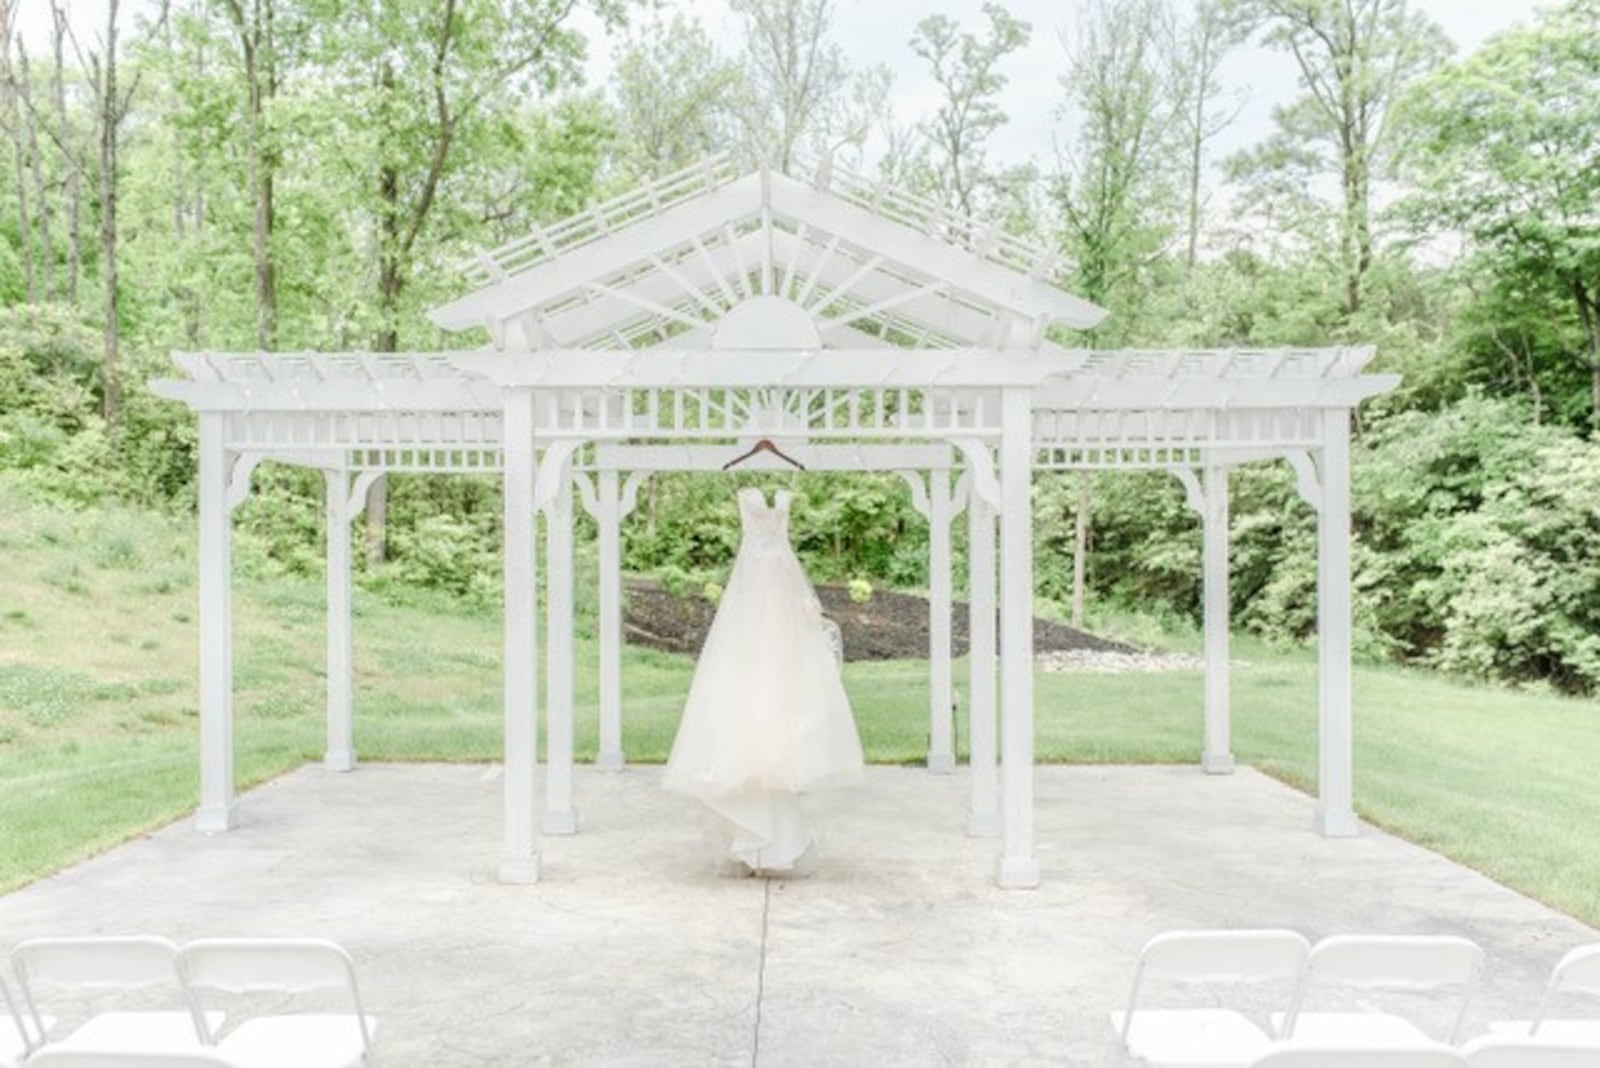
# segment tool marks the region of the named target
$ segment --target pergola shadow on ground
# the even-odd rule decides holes
[[[821,841],[820,867],[808,878],[785,882],[716,878],[698,840],[694,804],[662,793],[653,767],[611,773],[579,768],[574,788],[591,814],[581,835],[547,841],[545,879],[534,888],[500,886],[493,861],[501,769],[481,766],[374,765],[351,777],[308,766],[251,792],[234,833],[206,838],[174,825],[0,900],[0,926],[9,941],[37,935],[151,932],[179,939],[218,935],[304,935],[334,938],[353,951],[369,1008],[381,1018],[377,1048],[382,1064],[448,1066],[611,1063],[790,1064],[1109,1063],[1107,1011],[1121,1006],[1141,943],[1162,929],[1286,925],[1315,938],[1339,932],[1452,933],[1473,937],[1488,951],[1487,981],[1469,1015],[1469,1030],[1531,1010],[1551,965],[1563,952],[1600,934],[1435,854],[1371,829],[1354,840],[1330,840],[1312,832],[1313,800],[1247,768],[1221,780],[1187,767],[1041,767],[1036,780],[1043,885],[1034,895],[993,894],[983,871],[987,844],[948,833],[966,805],[964,776],[876,766],[860,788],[806,799]]]

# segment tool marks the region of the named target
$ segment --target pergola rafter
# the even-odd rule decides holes
[[[349,587],[349,529],[373,480],[393,471],[499,477],[505,489],[505,880],[538,878],[540,834],[573,834],[572,563],[575,508],[595,516],[600,554],[600,766],[622,766],[620,530],[644,480],[661,471],[712,471],[759,436],[775,438],[817,471],[893,471],[905,478],[930,540],[929,769],[953,769],[950,525],[967,513],[972,620],[969,668],[970,833],[1002,837],[999,882],[1012,888],[1037,884],[1032,823],[1032,479],[1036,470],[1164,470],[1178,479],[1204,530],[1206,666],[1203,768],[1230,770],[1227,672],[1227,471],[1239,462],[1286,460],[1318,516],[1321,765],[1318,826],[1329,835],[1355,831],[1350,781],[1348,426],[1351,409],[1394,386],[1395,376],[1364,374],[1371,348],[1127,351],[1062,348],[1045,338],[1049,327],[1091,327],[1104,313],[1053,285],[1058,254],[821,161],[790,174],[742,173],[718,157],[473,258],[463,267],[475,289],[431,314],[446,329],[487,328],[489,347],[430,353],[177,354],[185,378],[155,383],[158,391],[195,409],[200,426],[202,830],[225,830],[233,821],[229,515],[261,461],[322,469],[329,517],[328,766],[347,771],[355,762]],[[541,680],[533,597],[541,516],[546,540],[546,674]],[[542,796],[535,789],[534,739],[541,706],[549,745]]]

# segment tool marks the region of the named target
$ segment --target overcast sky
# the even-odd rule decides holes
[[[991,158],[996,162],[1049,161],[1053,134],[1065,133],[1056,114],[1063,95],[1058,79],[1063,61],[1062,32],[1070,32],[1078,5],[1071,0],[1005,0],[1011,12],[1034,27],[1030,45],[1009,58],[1005,68],[1010,80],[1002,104],[1011,121],[992,140]],[[907,43],[917,22],[931,13],[947,14],[968,28],[981,29],[981,0],[835,0],[835,37],[854,66],[886,65],[893,73],[892,105],[898,123],[909,123],[928,115],[937,104],[934,87]],[[1230,91],[1244,102],[1237,121],[1216,140],[1211,153],[1214,161],[1259,141],[1269,132],[1271,108],[1297,94],[1296,73],[1289,56],[1248,45],[1231,56],[1225,72]],[[1536,0],[1413,0],[1413,4],[1439,23],[1461,52],[1471,52],[1488,36],[1532,14]],[[728,12],[725,0],[662,0],[663,15],[677,9],[695,14],[729,53],[743,48],[739,21]],[[48,47],[49,8],[45,0],[20,0],[19,29],[33,50]],[[105,16],[105,0],[67,0],[75,28],[85,44],[96,37]],[[601,37],[596,23],[587,19],[591,40],[588,73],[590,84],[605,84],[615,44]],[[133,16],[156,11],[156,0],[124,0],[123,11]]]

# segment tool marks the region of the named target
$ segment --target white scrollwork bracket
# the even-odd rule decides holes
[[[951,519],[958,517],[967,509],[971,494],[971,477],[969,471],[963,470],[955,481],[951,497]]]
[[[1181,484],[1184,490],[1186,502],[1193,511],[1203,518],[1205,514],[1206,498],[1201,482],[1192,468],[1185,467],[1171,468],[1171,472]]]
[[[579,491],[579,498],[586,514],[595,519],[599,520],[599,502],[594,478],[584,472],[574,471],[572,477]]]
[[[1000,506],[1000,490],[992,452],[982,441],[972,438],[952,439],[952,443],[960,450],[966,462],[966,473],[971,476],[969,495],[980,500],[998,513]]]
[[[230,469],[225,496],[225,507],[231,514],[250,494],[252,474],[264,459],[260,453],[242,453],[235,456]]]
[[[622,487],[620,505],[618,515],[620,519],[625,519],[634,511],[637,505],[639,492],[641,485],[651,477],[651,472],[643,471],[635,471],[629,474]]]
[[[912,498],[912,505],[915,511],[925,519],[930,519],[931,510],[927,486],[924,476],[921,472],[907,469],[901,469],[896,472],[906,483],[910,489]]]
[[[554,443],[547,447],[540,462],[535,480],[534,499],[534,511],[547,511],[560,495],[564,486],[564,481],[570,477],[570,461],[583,443],[576,440],[565,440]]]
[[[1295,472],[1297,489],[1300,496],[1313,510],[1320,513],[1322,506],[1323,489],[1319,469],[1308,450],[1290,450],[1285,454],[1285,458]]]

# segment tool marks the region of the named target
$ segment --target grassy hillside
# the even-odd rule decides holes
[[[193,532],[189,523],[132,512],[68,513],[25,505],[0,493],[0,850],[0,888],[10,888],[180,816],[192,808],[196,792],[196,648]],[[1412,670],[1358,669],[1356,795],[1363,815],[1592,922],[1600,922],[1600,798],[1591,770],[1600,764],[1600,706],[1589,702],[1460,685]],[[500,630],[497,615],[444,600],[407,597],[406,604],[358,591],[356,598],[357,742],[368,760],[492,760],[500,748]],[[322,588],[316,580],[243,573],[235,586],[239,775],[253,783],[321,755],[323,698]],[[1187,762],[1197,758],[1201,697],[1198,671],[1152,676],[1040,675],[1038,746],[1041,760],[1074,762]],[[1315,661],[1311,655],[1239,642],[1234,686],[1236,751],[1240,759],[1305,788],[1315,774]],[[849,664],[845,675],[870,759],[885,763],[920,759],[926,732],[926,666],[917,662]],[[625,736],[630,760],[661,760],[668,749],[693,665],[685,658],[629,648],[625,655]],[[579,754],[590,757],[595,746],[595,648],[578,641]],[[248,547],[240,552],[241,571],[251,571]]]

